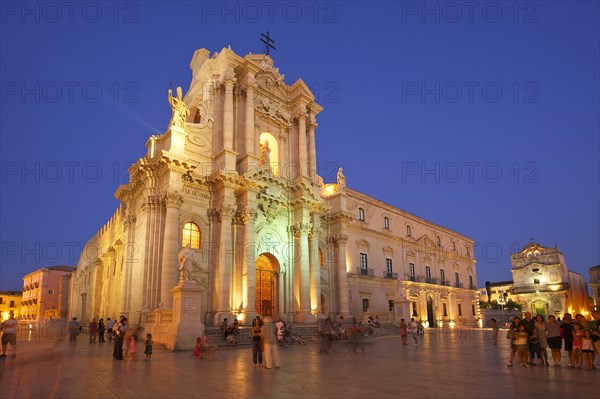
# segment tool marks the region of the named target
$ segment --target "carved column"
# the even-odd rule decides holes
[[[455,298],[455,294],[451,293],[449,293],[448,296],[448,300],[447,304],[448,310],[447,308],[448,314],[448,318],[450,321],[454,321],[456,322],[458,320],[454,320],[454,314]]]
[[[128,315],[132,308],[131,297],[132,299],[132,276],[133,268],[139,261],[134,250],[136,215],[128,213],[124,219],[123,223],[126,236],[125,243],[123,247],[123,266],[124,270],[121,291],[121,303],[123,312]]]
[[[338,289],[339,311],[340,315],[346,316],[350,314],[348,299],[348,282],[346,262],[346,245],[348,240],[348,236],[343,234],[339,234],[334,238],[337,245],[337,262],[336,266],[338,279]]]
[[[302,114],[298,116],[298,134],[299,160],[300,172],[302,176],[308,176],[307,169],[308,166],[307,161],[307,154],[306,115]]]
[[[216,289],[217,301],[217,313],[215,323],[220,322],[220,317],[228,317],[231,313],[231,291],[233,255],[232,240],[232,218],[235,212],[235,208],[227,204],[216,210],[220,220],[219,248],[217,285]]]
[[[246,315],[246,324],[255,318],[256,314],[255,302],[256,290],[256,259],[254,235],[254,227],[257,216],[257,211],[250,209],[245,209],[242,215],[242,219],[244,223],[244,248],[242,252],[243,259],[242,265],[243,308]]]
[[[245,87],[246,89],[246,115],[245,122],[246,120],[245,131],[245,138],[246,154],[251,155],[256,155],[255,152],[256,145],[254,132],[255,126],[255,120],[254,107],[255,103],[254,96],[254,92],[256,87],[256,83],[253,78],[247,82]]]
[[[310,258],[310,292],[311,312],[316,315],[321,314],[320,301],[321,298],[320,273],[321,275],[319,257],[319,239],[321,231],[320,224],[320,216],[316,215],[313,215],[313,227],[309,234]]]
[[[162,264],[161,276],[160,299],[165,309],[171,309],[173,305],[173,297],[171,291],[177,284],[178,266],[178,252],[179,222],[179,211],[183,201],[182,195],[177,192],[166,192],[161,196],[166,208],[163,241]]]
[[[143,286],[140,288],[143,293],[143,301],[142,306],[144,310],[148,310],[156,308],[158,304],[160,291],[159,280],[159,264],[160,260],[158,256],[160,243],[159,239],[160,235],[161,211],[162,203],[160,195],[152,194],[147,197],[141,209],[146,213],[146,229],[144,261],[144,267]]]
[[[225,97],[223,119],[223,144],[225,150],[233,150],[234,117],[234,103],[233,99],[234,95],[234,85],[236,81],[234,77],[229,77],[225,79]]]
[[[308,234],[311,228],[311,223],[299,222],[293,226],[293,230],[294,234],[297,239],[297,247],[299,250],[294,259],[294,273],[296,280],[297,289],[296,296],[296,317],[295,321],[300,322],[309,322],[310,306],[310,258],[308,238]]]
[[[316,177],[316,171],[317,165],[316,156],[315,133],[315,129],[317,124],[311,120],[309,123],[308,142],[309,140],[309,175],[313,181]]]

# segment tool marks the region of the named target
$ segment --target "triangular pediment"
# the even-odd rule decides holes
[[[436,245],[433,240],[430,239],[427,234],[425,234],[416,240],[416,242],[427,247],[435,247]]]
[[[310,89],[302,79],[300,78],[293,84],[289,88],[289,90],[292,98],[304,97],[309,103],[315,100],[314,95]]]

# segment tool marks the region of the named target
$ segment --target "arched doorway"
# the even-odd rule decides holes
[[[435,317],[433,309],[433,299],[429,294],[427,297],[427,316],[429,327],[436,327],[435,322]]]
[[[536,300],[532,302],[531,307],[531,312],[534,316],[539,315],[543,316],[544,318],[546,317],[547,309],[547,304],[545,301],[541,300]]]
[[[256,259],[256,284],[255,305],[257,313],[263,316],[272,315],[278,311],[277,295],[278,289],[277,280],[276,278],[279,273],[279,263],[275,257],[269,253],[261,253]]]

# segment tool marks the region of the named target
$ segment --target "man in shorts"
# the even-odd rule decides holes
[[[2,348],[2,352],[0,355],[1,358],[7,357],[6,352],[9,343],[12,348],[12,352],[11,356],[12,358],[16,357],[16,338],[18,327],[18,321],[14,317],[14,313],[15,312],[11,311],[8,319],[3,322],[0,327],[3,333],[1,340]]]

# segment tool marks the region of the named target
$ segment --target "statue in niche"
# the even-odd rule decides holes
[[[172,89],[170,85],[168,92],[168,97],[172,110],[172,117],[169,126],[175,126],[184,129],[185,127],[186,120],[190,113],[190,111],[188,107],[183,100],[182,95],[182,91],[181,87],[177,87],[176,91],[177,93],[177,97],[172,97]]]
[[[178,271],[179,269],[180,275],[179,280],[184,282],[187,281],[192,281],[192,277],[193,261],[194,252],[191,248],[189,243],[184,249],[183,247],[178,256],[179,266]]]
[[[271,149],[270,149],[268,140],[265,140],[260,146],[260,152],[259,163],[262,167],[262,165],[267,165],[267,167],[270,163],[270,155]]]
[[[338,170],[337,175],[337,179],[338,189],[342,189],[346,187],[346,181],[345,177],[343,173],[343,169],[341,166]]]

